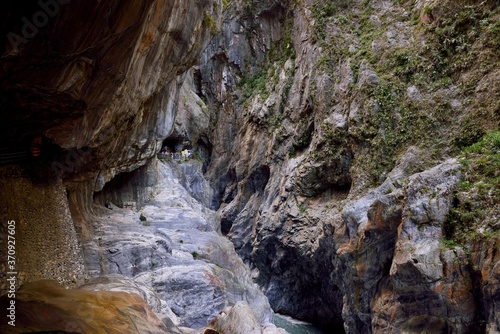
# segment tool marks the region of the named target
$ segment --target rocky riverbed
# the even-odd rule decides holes
[[[142,293],[152,308],[163,318],[167,318],[181,328],[201,329],[222,312],[229,313],[234,305],[244,305],[250,314],[238,320],[239,324],[231,324],[237,327],[249,321],[255,330],[262,328],[268,333],[281,333],[271,324],[272,312],[266,298],[251,279],[249,269],[237,255],[231,242],[220,235],[217,215],[190,195],[186,188],[191,189],[196,183],[203,188],[209,188],[200,175],[201,163],[195,160],[180,163],[154,160],[148,167],[148,172],[156,174],[157,182],[148,201],[139,211],[120,208],[109,202],[105,214],[94,221],[93,228],[96,233],[95,238],[84,246],[86,265],[97,278],[101,289],[105,284],[101,275],[112,275],[111,286],[119,274],[130,284],[141,287]],[[190,175],[183,174],[186,170]]]

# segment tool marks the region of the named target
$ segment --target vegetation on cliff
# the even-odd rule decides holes
[[[218,90],[206,84],[208,100],[217,121],[210,140],[225,153],[215,153],[208,174],[220,188],[220,212],[239,254],[255,266],[259,282],[266,290],[272,304],[280,310],[333,328],[341,324],[347,332],[384,332],[389,324],[401,330],[432,324],[464,333],[475,324],[494,326],[495,307],[488,297],[495,293],[492,270],[496,255],[486,249],[498,247],[498,159],[495,142],[500,124],[499,49],[500,9],[496,0],[350,1],[238,1],[226,8],[231,12],[222,28],[224,36],[235,35],[231,43],[221,38],[214,43],[212,58],[203,66],[208,77],[224,80],[224,96],[220,99]],[[470,310],[456,308],[455,296],[444,291],[458,284],[466,296]],[[263,165],[271,171],[266,185],[249,194]],[[299,287],[309,293],[298,309]],[[391,315],[401,311],[400,307],[419,317],[409,321],[410,315]],[[478,268],[487,268],[488,279],[477,276]],[[435,309],[425,311],[420,308],[437,300]],[[482,287],[471,294],[470,283]],[[307,307],[313,300],[315,312]]]
[[[449,215],[445,228],[448,238],[458,243],[469,243],[483,239],[491,240],[498,239],[500,231],[500,210],[499,206],[500,200],[500,131],[494,131],[489,133],[480,141],[464,149],[461,162],[463,167],[464,177],[455,196],[455,204]]]

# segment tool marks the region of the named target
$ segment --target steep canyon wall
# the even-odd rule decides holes
[[[498,3],[467,1],[350,1],[329,2],[307,1],[239,1],[226,6],[221,33],[209,44],[200,67],[201,93],[211,111],[213,152],[207,174],[214,187],[222,227],[266,293],[274,310],[320,324],[332,332],[365,333],[453,333],[498,332],[498,212],[498,140],[491,150],[463,149],[481,140],[486,132],[498,137],[499,114],[498,29]],[[483,159],[491,173],[477,167],[478,159]],[[486,191],[478,190],[476,182],[484,183]]]
[[[87,276],[126,271],[169,295],[161,279],[178,279],[170,268],[155,268],[159,257],[167,262],[188,261],[203,286],[237,303],[226,320],[221,312],[218,328],[235,315],[248,314],[247,306],[237,302],[248,294],[264,313],[268,305],[255,288],[241,288],[225,265],[239,271],[247,287],[251,276],[237,259],[214,252],[217,229],[229,238],[276,311],[310,321],[336,333],[500,333],[499,190],[499,66],[500,34],[498,1],[371,0],[339,1],[288,0],[188,1],[64,1],[25,4],[2,2],[1,95],[1,149],[28,153],[35,138],[42,138],[42,156],[13,167],[1,167],[2,219],[18,221],[21,282],[48,278],[74,285]],[[189,140],[204,163],[179,167],[184,199],[178,201],[169,194],[168,184],[158,178],[172,173],[153,158],[166,138]],[[133,235],[144,228],[135,225],[138,212],[117,211],[106,221],[109,202],[123,206],[126,201],[145,208],[156,232],[144,239],[114,240],[125,224]],[[161,233],[165,223],[184,224],[188,207],[197,227],[205,230],[201,241],[184,242],[198,231]],[[196,305],[182,317],[199,325],[210,315],[196,314]],[[220,219],[220,227],[204,220],[205,216]],[[213,264],[199,264],[194,257],[201,256]],[[129,251],[124,263],[114,260]],[[219,299],[211,311],[224,307]],[[179,303],[187,301],[179,288]],[[222,282],[209,272],[220,272]],[[226,252],[232,247],[219,240]],[[204,183],[200,170],[212,185]],[[143,267],[155,274],[142,274]]]
[[[186,73],[199,59],[204,48],[220,24],[222,5],[219,1],[100,1],[76,2],[47,0],[20,4],[10,0],[2,3],[1,95],[2,141],[0,156],[2,220],[15,222],[16,249],[15,282],[7,281],[7,262],[2,260],[2,307],[16,301],[17,322],[15,327],[2,321],[0,331],[14,333],[30,331],[174,333],[202,332],[207,325],[216,328],[237,328],[246,332],[284,333],[270,323],[272,315],[267,299],[251,280],[249,270],[237,256],[231,243],[217,233],[216,214],[210,210],[211,190],[201,173],[202,165],[194,160],[181,165],[159,162],[155,157],[167,136],[189,135],[192,139],[201,135],[196,125],[206,129],[208,122],[200,120],[207,110],[198,96],[185,87],[191,80]],[[1,224],[1,256],[6,259],[7,222]],[[182,107],[198,113],[196,123],[185,113],[176,114]],[[16,158],[14,165],[9,158],[12,151]],[[58,281],[62,286],[40,280]],[[8,289],[18,289],[7,296]],[[211,154],[207,145],[205,155]]]

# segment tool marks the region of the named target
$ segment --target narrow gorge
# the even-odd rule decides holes
[[[1,333],[123,333],[284,334],[278,313],[312,324],[325,333],[427,333],[500,334],[500,2],[496,0],[327,0],[115,0],[99,1],[43,0],[19,2],[7,0],[0,4],[1,29],[0,60],[0,179]]]

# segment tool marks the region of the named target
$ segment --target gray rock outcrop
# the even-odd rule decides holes
[[[252,280],[248,269],[235,252],[232,244],[218,233],[218,220],[216,214],[191,196],[182,183],[182,179],[188,179],[200,172],[201,165],[197,160],[181,163],[174,162],[164,163],[154,159],[147,167],[147,173],[157,181],[149,199],[138,212],[127,209],[122,209],[112,204],[101,217],[95,217],[91,227],[95,233],[83,247],[85,254],[85,265],[91,276],[96,277],[92,286],[104,281],[109,277],[110,282],[106,284],[106,290],[138,291],[156,313],[167,322],[181,327],[199,329],[204,327],[223,310],[243,301],[251,309],[257,321],[253,324],[260,329],[262,325],[272,328],[272,312],[266,298]],[[120,275],[118,281],[130,282],[118,285],[112,281],[113,275]],[[203,188],[210,188],[204,180]],[[192,174],[182,174],[190,170]],[[238,323],[231,324],[237,327]]]

